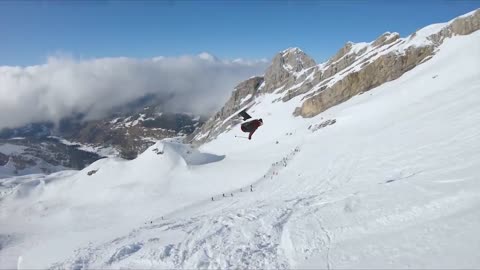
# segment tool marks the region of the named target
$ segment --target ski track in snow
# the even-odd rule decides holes
[[[253,184],[255,190],[251,192],[249,184],[242,188],[243,192],[236,189],[233,197],[214,196],[215,202],[208,199],[163,216],[153,222],[131,232],[128,236],[106,243],[100,247],[78,250],[76,256],[68,262],[56,265],[52,268],[97,268],[136,267],[135,263],[122,264],[121,260],[128,258],[134,261],[144,262],[145,258],[156,258],[149,265],[150,267],[197,268],[270,268],[287,269],[291,267],[290,260],[281,243],[289,236],[284,232],[292,218],[295,222],[302,220],[329,204],[345,200],[350,196],[329,201],[322,201],[320,195],[297,196],[283,200],[279,207],[273,207],[261,200],[252,205],[251,201],[244,202],[245,197],[254,198],[258,196],[256,189],[261,187],[264,198],[268,189],[273,195],[283,190],[270,190],[276,179],[301,150],[298,145],[281,159],[273,163],[267,173]],[[312,222],[316,222],[321,230],[313,239],[312,247],[300,251],[308,258],[311,254],[325,252],[326,260],[326,268],[330,269],[329,252],[332,240],[329,232],[322,224],[321,220],[317,215]],[[149,249],[151,245],[173,231],[175,235],[181,235],[182,241],[165,245],[160,251],[135,254],[142,248]],[[326,193],[340,188],[340,184],[333,177],[331,181],[327,181],[320,193]],[[354,162],[335,162],[343,165],[345,174],[338,177],[348,177]],[[214,209],[211,213],[201,214],[207,208]],[[115,250],[114,255],[101,252]],[[156,237],[149,238],[152,234]],[[256,228],[250,230],[244,228]]]

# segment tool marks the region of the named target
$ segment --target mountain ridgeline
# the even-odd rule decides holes
[[[17,175],[24,175],[34,173],[48,173],[69,169],[82,169],[95,161],[104,157],[117,156],[127,159],[134,159],[156,141],[161,139],[188,135],[194,131],[203,121],[199,116],[183,113],[165,113],[159,105],[150,105],[133,111],[124,111],[115,113],[103,119],[84,121],[79,117],[72,117],[61,120],[57,125],[50,122],[36,123],[13,129],[4,129],[0,131],[0,178]]]
[[[467,35],[480,29],[480,8],[446,23],[434,24],[423,28],[405,38],[401,38],[398,33],[384,33],[375,40],[368,43],[356,43],[348,42],[332,57],[324,63],[318,64],[301,50],[297,48],[289,48],[277,54],[263,76],[252,77],[236,86],[230,98],[223,107],[189,137],[190,141],[195,144],[200,144],[213,140],[220,134],[231,128],[235,124],[236,118],[226,119],[240,109],[255,102],[255,98],[267,93],[273,93],[279,96],[274,102],[295,102],[296,107],[292,114],[299,117],[313,117],[324,111],[357,95],[370,90],[386,82],[397,79],[406,72],[431,59],[435,54],[437,48],[447,39],[456,35]]]

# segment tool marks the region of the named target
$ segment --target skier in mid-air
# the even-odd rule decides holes
[[[254,132],[262,125],[263,125],[263,120],[261,119],[256,119],[248,122],[243,123],[241,126],[241,130],[244,132],[248,132],[249,134],[248,139],[251,140],[251,138]]]
[[[255,119],[241,124],[241,129],[244,133],[245,132],[249,133],[248,139],[251,140],[251,138],[254,132],[262,125],[263,125],[263,121],[260,117],[260,119]],[[242,120],[246,120],[251,118],[251,116],[244,110],[238,114],[245,119]]]

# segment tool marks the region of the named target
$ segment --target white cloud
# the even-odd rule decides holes
[[[255,61],[238,60],[232,61],[219,59],[207,53],[202,53],[196,56],[158,57],[150,59],[135,59],[122,57],[85,60],[77,60],[67,57],[50,57],[46,64],[26,67],[0,66],[0,128],[18,126],[37,121],[56,121],[76,113],[85,113],[90,120],[104,116],[111,108],[125,104],[148,94],[157,94],[172,96],[168,103],[170,110],[181,112],[210,113],[219,108],[227,99],[236,84],[254,75],[263,74],[268,62],[264,59]]]

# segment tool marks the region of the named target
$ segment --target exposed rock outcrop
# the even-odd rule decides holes
[[[9,160],[9,156],[6,155],[0,152],[0,166],[4,166]]]
[[[290,48],[279,53],[275,56],[270,67],[266,70],[265,77],[265,87],[263,91],[268,92],[266,93],[272,92],[281,86],[285,86],[284,89],[288,88],[291,84],[292,86],[297,79],[296,74],[305,69],[312,67],[316,65],[315,61],[298,48]]]
[[[386,32],[375,40],[372,44],[373,47],[378,47],[386,45],[394,42],[397,41],[400,37],[398,33],[394,33]]]
[[[298,48],[291,48],[278,53],[274,58],[264,77],[257,77],[258,83],[262,82],[261,86],[248,80],[238,86],[225,106],[206,123],[192,138],[198,144],[212,139],[232,126],[233,122],[226,118],[240,108],[237,101],[243,99],[250,93],[252,97],[262,94],[276,93],[281,97],[273,102],[282,101],[287,102],[297,97],[301,97],[299,106],[292,112],[295,116],[312,117],[331,107],[343,102],[360,93],[367,91],[384,83],[398,78],[418,65],[432,58],[436,50],[443,42],[447,38],[457,35],[466,35],[480,29],[480,9],[445,23],[431,25],[421,29],[406,38],[400,38],[399,34],[386,32],[370,43],[357,43],[347,42],[334,56],[324,63],[318,65],[311,58]]]
[[[260,76],[258,77],[253,77],[241,83],[235,87],[235,89],[230,98],[221,109],[206,122],[202,126],[201,128],[197,130],[187,138],[188,141],[192,141],[196,144],[200,144],[204,142],[212,139],[225,130],[231,123],[231,121],[223,121],[227,118],[231,116],[240,109],[253,101],[264,82],[264,78]],[[233,121],[236,119],[230,119]]]
[[[71,145],[66,145],[52,138],[28,138],[18,139],[0,139],[0,178],[35,173],[52,173],[60,170],[71,169],[81,169],[102,157],[100,155],[78,149]]]
[[[192,140],[196,145],[212,139],[230,127],[238,119],[234,118],[224,122],[224,120],[252,101],[260,94],[265,93],[270,93],[276,90],[280,93],[288,89],[298,81],[303,80],[315,71],[316,62],[298,48],[290,48],[277,54],[273,59],[272,63],[266,71],[265,76],[252,77],[236,86],[230,98],[222,108],[213,116],[198,130],[187,139]],[[279,85],[283,88],[278,89]]]
[[[443,27],[437,31],[425,37],[427,42],[425,42],[420,45],[416,44],[409,46],[402,50],[398,49],[385,53],[373,59],[370,57],[369,61],[364,63],[359,70],[356,70],[348,74],[332,85],[329,85],[310,94],[303,104],[294,111],[294,115],[306,117],[312,117],[331,107],[343,102],[360,93],[367,91],[388,81],[396,79],[419,64],[430,59],[434,53],[436,48],[447,38],[457,35],[464,35],[469,34],[480,29],[480,9],[466,16],[462,16],[448,23]],[[403,41],[399,40],[398,34],[393,36],[389,33],[384,34],[371,44],[375,47],[388,47],[384,50],[389,50],[388,45],[397,41],[397,45],[404,45],[413,40],[427,30],[421,29]]]
[[[294,111],[294,115],[300,115],[304,117],[312,117],[333,106],[345,101],[358,94],[369,90],[382,84],[387,81],[393,80],[399,77],[407,71],[413,68],[433,53],[434,46],[428,46],[424,47],[411,47],[405,51],[404,55],[398,55],[393,52],[378,58],[358,71],[350,73],[332,86],[323,90],[309,98],[298,108]]]

